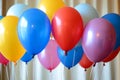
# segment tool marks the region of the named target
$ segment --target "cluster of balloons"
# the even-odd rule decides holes
[[[74,7],[74,8],[66,6],[62,0],[51,0],[48,4],[48,0],[42,0],[38,6],[38,8],[31,8],[27,5],[23,4],[16,4],[11,7],[8,11],[6,16],[4,17],[0,16],[0,53],[0,63],[7,65],[9,61],[11,61],[15,63],[19,60],[21,59],[23,61],[27,63],[34,58],[35,55],[38,55],[39,62],[47,69],[51,71],[56,68],[59,64],[60,62],[69,69],[79,63],[82,67],[86,69],[90,67],[92,65],[98,62],[108,62],[112,60],[116,57],[119,52],[120,48],[120,23],[120,17],[118,14],[112,13],[107,14],[100,18],[96,10],[91,5],[87,4],[80,4]],[[49,38],[51,37],[51,33],[54,38]]]

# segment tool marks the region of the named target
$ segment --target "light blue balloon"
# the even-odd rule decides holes
[[[101,18],[103,18],[109,21],[113,26],[115,30],[116,34],[116,43],[114,49],[114,50],[118,48],[120,45],[120,15],[119,15],[115,13],[109,13],[105,15]]]
[[[81,59],[83,54],[83,50],[81,45],[79,45],[77,46],[71,50],[69,51],[68,52],[66,56],[65,53],[62,49],[58,47],[57,52],[58,52],[58,56],[63,65],[67,67],[69,69],[77,64]]]
[[[0,16],[0,21],[3,17],[4,16]]]
[[[98,18],[99,16],[97,10],[92,6],[86,3],[81,3],[77,5],[76,4],[75,8],[80,14],[83,20],[84,26],[91,20],[95,18]]]
[[[21,59],[22,61],[27,63],[33,59],[34,55],[30,54],[31,53],[26,52]]]
[[[19,39],[23,46],[27,51],[28,52],[34,55],[38,54],[40,52],[44,49],[48,42],[50,38],[51,28],[50,20],[49,20],[47,16],[44,12],[40,10],[35,8],[30,8],[32,9],[29,9],[24,12],[23,13],[20,17],[18,24],[18,35]]]

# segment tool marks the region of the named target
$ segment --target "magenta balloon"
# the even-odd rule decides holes
[[[0,63],[6,65],[8,64],[9,60],[7,60],[0,52]]]
[[[54,41],[56,40],[50,40],[48,44],[44,50],[40,53],[38,54],[38,58],[41,64],[47,69],[51,71],[52,70],[57,67],[57,66],[60,62],[60,61],[57,55],[57,48],[58,46],[56,42]]]
[[[113,50],[115,45],[116,39],[116,35],[115,30],[111,23],[110,23],[106,20],[101,18],[98,18],[94,19],[87,24],[83,35],[82,45],[87,57],[91,60],[91,61],[97,63],[95,62],[99,62],[101,61],[109,55]]]

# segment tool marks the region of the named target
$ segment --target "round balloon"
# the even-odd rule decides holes
[[[62,49],[58,47],[58,56],[63,65],[67,67],[69,69],[77,64],[81,59],[83,54],[83,50],[81,45],[75,47],[71,50],[67,52],[69,53],[66,55],[65,55],[63,50]]]
[[[20,17],[25,10],[29,9],[29,6],[24,4],[14,4],[16,5],[12,5],[8,10],[6,15],[9,16],[15,16]]]
[[[34,56],[31,54],[27,52],[26,52],[21,59],[23,62],[26,62],[26,64],[33,59]]]
[[[86,55],[91,61],[95,63],[101,61],[109,55],[113,50],[115,45],[116,39],[116,35],[115,30],[111,23],[106,20],[102,18],[98,18],[94,19],[87,24],[84,32],[82,40],[82,44],[84,51]]]
[[[44,50],[42,52],[38,54],[38,58],[41,64],[47,69],[51,71],[57,67],[60,62],[60,61],[57,55],[57,48],[58,46],[56,42],[54,41],[56,40],[50,40],[48,44]]]
[[[16,62],[18,60],[22,57],[25,51],[21,44],[20,43],[19,39],[18,38],[17,31],[17,27],[19,18],[15,16],[7,16],[3,18],[0,22],[0,50],[4,57],[5,57],[10,61]]]
[[[115,13],[109,13],[105,15],[101,18],[103,18],[109,21],[113,26],[115,30],[116,34],[116,43],[114,49],[114,50],[118,48],[119,46],[120,48],[120,15],[119,15]]]
[[[86,69],[92,66],[93,64],[93,62],[89,60],[85,54],[83,54],[82,58],[79,63],[80,66]]]
[[[26,10],[21,16],[19,20],[18,27],[18,36],[20,41],[24,47],[27,51],[28,52],[34,55],[37,54],[44,49],[48,42],[50,38],[51,29],[51,25],[49,20],[46,14],[40,10],[35,8],[31,8],[31,9]]]
[[[81,3],[76,6],[75,7],[75,8],[81,15],[85,26],[90,20],[91,20],[95,18],[98,18],[99,17],[98,13],[94,7],[86,3]]]
[[[64,4],[63,0],[49,0],[51,1],[47,0],[43,0],[41,1],[40,2],[38,6],[39,9],[45,12],[48,16],[51,21],[52,19],[52,18],[55,12],[60,8],[66,5]]]
[[[111,61],[119,54],[120,48],[119,46],[118,48],[108,55],[103,61],[103,62],[107,62]]]
[[[67,53],[67,51],[71,50],[78,42],[82,36],[83,32],[83,24],[82,19],[78,11],[73,8],[69,7],[64,7],[60,9],[55,13],[55,14],[52,21],[52,33],[55,39],[59,45],[61,49],[65,50],[65,53]]]
[[[9,59],[8,61],[0,52],[0,63],[6,65],[9,63]]]

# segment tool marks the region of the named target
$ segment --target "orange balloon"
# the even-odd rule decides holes
[[[80,66],[86,69],[87,68],[91,67],[93,64],[94,63],[90,61],[85,54],[83,54],[82,58],[79,63]]]

